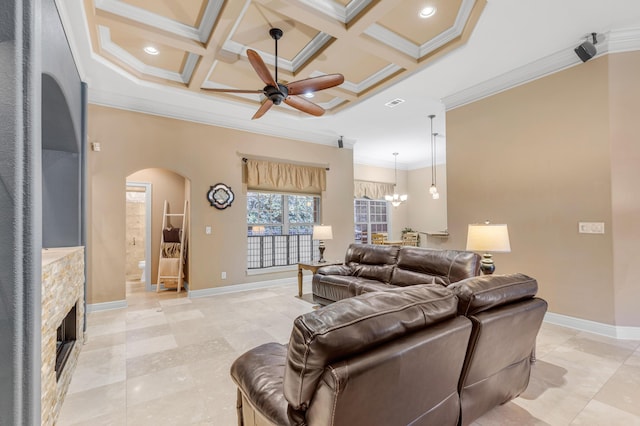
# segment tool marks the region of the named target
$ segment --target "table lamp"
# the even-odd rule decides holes
[[[319,250],[320,254],[319,263],[325,263],[324,254],[325,249],[324,240],[328,240],[332,239],[332,228],[330,225],[324,226],[326,225],[314,225],[312,239],[319,240]]]
[[[488,221],[483,224],[469,224],[468,229],[467,244],[466,249],[471,251],[484,252],[481,262],[481,271],[487,275],[492,274],[495,270],[495,265],[490,252],[510,252],[510,244],[508,232],[508,228],[506,224],[490,224]]]

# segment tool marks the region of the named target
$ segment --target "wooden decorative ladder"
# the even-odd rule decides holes
[[[159,292],[161,283],[165,282],[165,289],[167,285],[165,281],[171,280],[177,282],[177,292],[179,293],[183,286],[183,276],[185,257],[185,240],[187,232],[187,215],[188,201],[184,200],[184,206],[183,213],[168,213],[169,203],[165,199],[163,210],[163,217],[161,235],[161,240],[159,257],[158,272],[156,291]],[[165,244],[164,231],[174,217],[181,218],[180,237],[180,242],[179,257],[163,257],[163,249]],[[175,261],[178,263],[177,268],[172,264],[171,271],[177,270],[177,275],[168,275],[162,270],[167,268],[167,264]]]

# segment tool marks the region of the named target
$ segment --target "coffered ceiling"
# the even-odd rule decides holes
[[[359,101],[423,67],[435,58],[466,43],[487,0],[301,0],[295,1],[273,0],[83,0],[93,51],[138,79],[200,92],[205,88],[244,89],[261,89],[264,85],[247,59],[247,48],[257,51],[273,73],[276,60],[274,41],[269,35],[269,28],[281,28],[285,34],[278,44],[278,82],[284,84],[297,80],[334,73],[344,74],[345,82],[339,86],[316,93],[312,100],[331,114]],[[260,94],[202,93],[252,105],[257,109],[264,96]],[[422,18],[418,14],[427,5],[436,8],[432,17]],[[283,104],[279,107],[293,114],[301,113]],[[145,53],[150,47],[155,54]]]
[[[570,66],[585,66],[572,50],[592,32],[599,33],[598,55],[640,49],[640,0],[308,0],[55,0],[82,80],[88,83],[88,98],[91,103],[332,146],[344,135],[344,147],[353,149],[354,162],[394,168],[394,152],[398,152],[397,169],[413,169],[428,166],[432,161],[429,146],[429,114],[435,114],[434,131],[438,133],[436,163],[446,162],[446,111]],[[342,73],[346,80],[340,86],[324,90],[311,99],[328,111],[321,117],[313,117],[282,105],[272,108],[261,119],[251,120],[261,101],[260,94],[217,94],[202,88],[262,89],[264,85],[247,60],[246,49],[255,49],[273,73],[274,43],[267,31],[272,27],[282,28],[284,35],[278,44],[278,79],[284,83],[330,73]],[[417,14],[424,6],[434,6],[437,11],[430,19],[420,19]],[[156,47],[158,56],[143,53],[146,46]]]

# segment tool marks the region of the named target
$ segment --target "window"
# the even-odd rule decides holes
[[[320,197],[309,195],[292,195],[262,192],[247,192],[247,199],[248,253],[247,260],[248,269],[258,269],[296,264],[300,262],[308,262],[312,260],[314,253],[318,252],[317,243],[312,240],[313,225],[319,223],[320,211]]]
[[[355,199],[354,202],[355,241],[361,243],[369,243],[371,233],[388,233],[388,202],[381,200]]]

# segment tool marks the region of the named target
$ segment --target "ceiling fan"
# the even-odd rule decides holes
[[[263,116],[274,104],[279,105],[283,101],[288,105],[301,111],[316,116],[322,116],[325,111],[322,107],[299,96],[321,90],[337,86],[344,82],[343,74],[331,74],[299,80],[286,84],[277,83],[278,75],[278,40],[283,36],[283,31],[278,28],[270,28],[269,33],[275,42],[275,76],[271,75],[264,62],[257,52],[251,49],[247,49],[247,56],[250,63],[260,78],[266,85],[262,90],[223,89],[213,88],[202,88],[209,91],[224,93],[261,93],[266,97],[252,119],[257,119]]]

